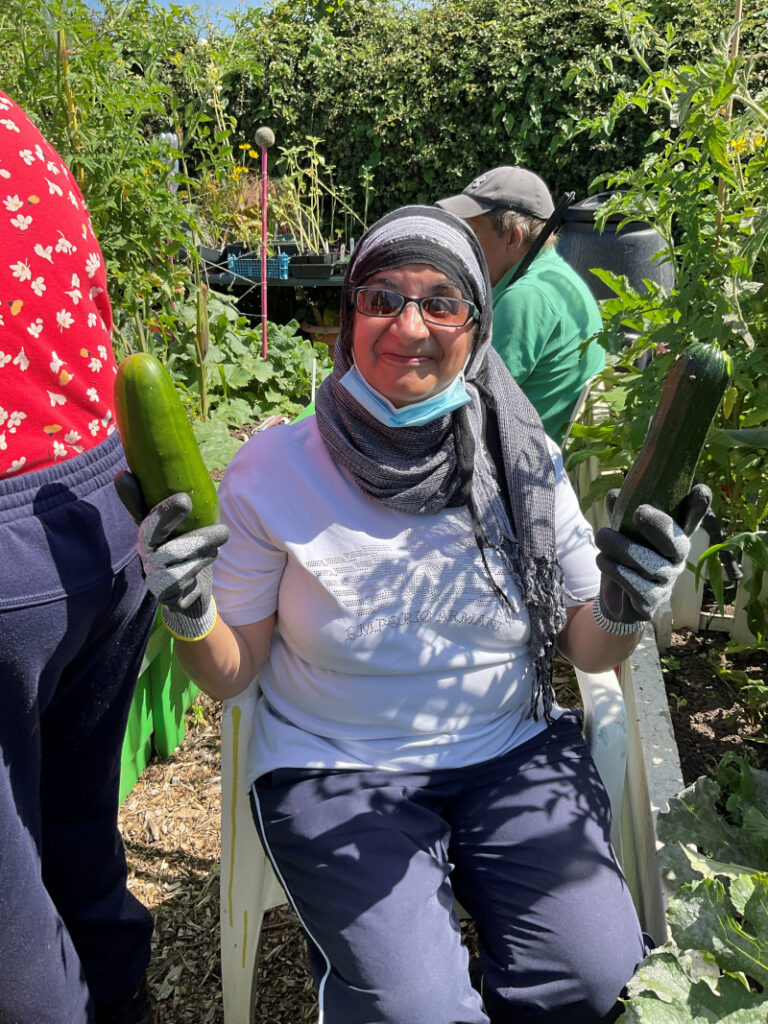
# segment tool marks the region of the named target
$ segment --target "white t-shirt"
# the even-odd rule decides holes
[[[388,509],[365,495],[348,472],[333,463],[312,417],[253,436],[238,452],[226,472],[219,494],[223,519],[232,532],[214,565],[214,591],[222,619],[234,626],[257,622],[277,610],[277,625],[268,661],[259,675],[260,690],[248,763],[249,779],[279,767],[377,768],[395,771],[459,767],[493,758],[528,740],[546,726],[528,715],[532,670],[528,654],[529,618],[516,584],[493,551],[485,554],[492,572],[509,597],[514,613],[491,591],[465,508],[446,509],[435,515],[413,515]],[[556,540],[571,605],[592,600],[600,586],[592,534],[565,473],[559,449],[550,444],[556,471]]]

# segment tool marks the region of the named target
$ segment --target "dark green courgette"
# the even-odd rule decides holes
[[[709,344],[694,343],[678,356],[665,379],[658,404],[650,423],[641,451],[626,476],[611,514],[611,527],[633,537],[638,537],[631,518],[639,505],[648,503],[677,518],[680,504],[691,489],[695,469],[701,455],[707,433],[728,384],[730,376],[730,358]]]
[[[215,486],[203,461],[184,406],[169,375],[159,360],[147,353],[137,353],[127,357],[118,366],[114,389],[116,420],[129,467],[138,479],[146,505],[151,508],[168,496],[181,491],[188,493],[192,500],[192,511],[174,532],[174,536],[218,522],[219,508]]]

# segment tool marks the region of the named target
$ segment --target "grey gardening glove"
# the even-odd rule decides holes
[[[679,522],[653,506],[645,504],[638,507],[633,518],[635,529],[642,539],[638,541],[610,528],[601,528],[594,538],[600,552],[595,560],[602,575],[599,595],[593,606],[594,615],[601,628],[612,634],[625,635],[639,630],[670,597],[675,581],[684,568],[690,547],[689,538],[710,508],[712,493],[707,486],[699,484],[694,486],[681,504],[678,515]],[[610,515],[618,493],[617,489],[605,497]]]
[[[213,627],[217,614],[211,586],[212,574],[210,566],[229,536],[229,530],[223,523],[204,527],[170,539],[171,534],[190,512],[192,503],[188,494],[181,492],[167,498],[146,513],[139,523],[138,548],[148,588],[161,603],[163,620],[168,629],[181,640],[202,639]],[[136,519],[145,509],[136,477],[124,471],[114,479],[119,498]]]

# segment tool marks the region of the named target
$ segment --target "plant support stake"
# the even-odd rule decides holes
[[[262,126],[255,132],[255,140],[261,151],[262,170],[261,177],[262,192],[261,196],[262,232],[261,255],[261,306],[262,328],[262,355],[265,359],[267,355],[267,205],[268,183],[268,148],[274,144],[275,138],[273,131],[266,126]]]

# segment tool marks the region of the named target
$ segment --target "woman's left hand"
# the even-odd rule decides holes
[[[647,504],[639,506],[633,517],[635,529],[643,540],[639,541],[611,528],[603,528],[596,533],[595,541],[600,551],[596,560],[602,575],[600,593],[595,603],[595,617],[602,629],[609,633],[626,634],[640,629],[644,622],[650,620],[661,605],[669,600],[675,581],[684,568],[689,550],[689,537],[699,525],[711,504],[711,490],[705,485],[700,484],[693,487],[682,503],[679,523],[659,509]],[[612,492],[606,500],[611,510],[617,492]]]

